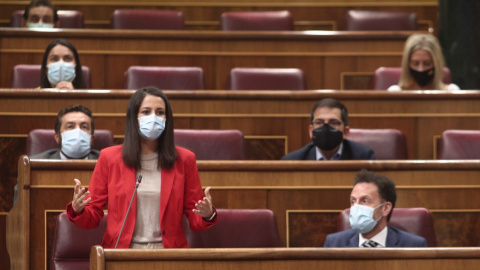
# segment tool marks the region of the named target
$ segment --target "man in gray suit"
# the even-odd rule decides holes
[[[427,247],[427,243],[424,238],[392,227],[388,227],[387,223],[391,216],[396,200],[396,193],[395,184],[387,177],[363,170],[357,174],[352,192],[350,198],[351,205],[349,219],[352,229],[327,235],[324,247]]]
[[[48,150],[39,154],[33,155],[29,158],[46,159],[98,159],[100,152],[91,148],[94,138],[94,123],[91,111],[86,107],[82,105],[71,105],[61,110],[58,114],[55,123],[55,133],[54,137],[60,148],[56,148]]]

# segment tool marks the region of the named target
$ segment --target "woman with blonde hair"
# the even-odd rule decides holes
[[[428,34],[412,34],[407,40],[404,49],[402,59],[402,71],[398,85],[393,85],[388,88],[388,91],[413,90],[459,90],[458,86],[454,84],[444,84],[442,81],[445,62],[440,44],[439,43],[435,36]]]

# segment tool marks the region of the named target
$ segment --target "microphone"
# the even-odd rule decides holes
[[[136,180],[136,183],[135,188],[133,193],[127,210],[126,215],[123,222],[120,232],[115,245],[115,249],[116,249],[120,239],[121,235],[123,231],[126,220],[133,201],[133,199],[135,195],[139,185],[141,183],[142,177],[143,176],[139,175]]]

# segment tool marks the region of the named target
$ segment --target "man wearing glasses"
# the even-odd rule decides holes
[[[346,139],[349,133],[348,118],[348,113],[346,108],[343,104],[336,100],[331,98],[326,98],[316,103],[313,108],[311,114],[311,123],[309,126],[309,134],[312,142],[300,149],[292,152],[284,156],[281,160],[372,160],[376,159],[374,151],[369,147]]]

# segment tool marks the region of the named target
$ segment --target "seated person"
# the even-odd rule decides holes
[[[59,148],[50,149],[42,153],[31,156],[30,158],[45,159],[98,159],[100,152],[91,148],[94,138],[94,124],[91,111],[86,107],[82,105],[72,105],[61,110],[58,114],[55,123],[55,133],[54,137],[59,146]]]
[[[396,191],[394,182],[387,177],[363,170],[356,175],[353,189],[351,193],[350,200],[351,205],[349,219],[352,229],[327,235],[324,247],[427,247],[427,241],[422,237],[391,227],[387,227],[387,223],[391,216],[396,200]]]
[[[71,43],[64,39],[57,39],[50,42],[45,51],[42,62],[41,69],[40,88],[50,88],[65,89],[69,90],[87,88],[83,77],[82,66],[76,49]]]
[[[82,105],[71,105],[61,110],[58,114],[55,123],[55,133],[54,137],[59,146],[59,148],[50,149],[44,152],[30,156],[31,159],[98,159],[100,152],[97,150],[91,148],[94,138],[94,123],[91,111],[86,107]],[[14,205],[18,199],[18,184],[14,188]]]
[[[376,159],[373,150],[369,147],[346,139],[350,128],[348,125],[348,113],[346,108],[343,104],[336,100],[331,98],[326,98],[316,103],[311,112],[311,123],[309,126],[309,134],[312,142],[300,149],[287,154],[281,160],[372,160]]]
[[[412,34],[407,40],[404,49],[402,59],[402,71],[398,85],[392,85],[386,90],[390,91],[411,90],[459,90],[459,87],[455,84],[451,84],[447,85],[442,82],[443,74],[443,70],[445,66],[445,62],[441,47],[436,37],[430,34]]]
[[[22,27],[35,28],[51,28],[58,27],[59,22],[56,8],[53,4],[46,0],[35,0],[29,3],[26,7],[23,16],[22,23]]]

